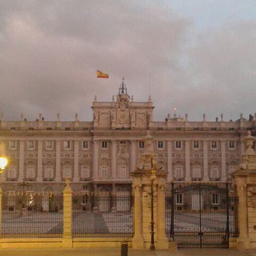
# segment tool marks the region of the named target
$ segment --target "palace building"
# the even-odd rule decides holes
[[[2,116],[0,124],[0,139],[2,143],[2,154],[9,158],[9,164],[2,176],[2,188],[4,192],[12,193],[12,191],[41,192],[61,192],[64,187],[66,177],[70,178],[73,191],[80,192],[83,197],[92,194],[104,197],[111,195],[121,196],[130,195],[132,190],[131,186],[132,180],[130,173],[134,171],[144,149],[144,138],[148,133],[153,137],[155,158],[160,167],[168,172],[167,184],[173,181],[185,182],[194,181],[207,181],[224,182],[231,179],[231,174],[235,169],[244,150],[242,140],[247,134],[247,130],[254,130],[256,126],[255,116],[247,120],[241,115],[240,120],[224,122],[222,115],[220,120],[212,122],[206,121],[205,114],[202,121],[188,121],[187,115],[183,118],[168,115],[164,121],[160,122],[153,120],[154,107],[150,97],[147,102],[135,102],[133,98],[128,95],[124,80],[119,89],[117,97],[113,97],[111,102],[100,102],[95,98],[92,104],[93,121],[79,121],[77,114],[74,122],[59,121],[59,114],[56,121],[45,121],[41,114],[37,121],[28,121],[22,117],[20,121],[5,121]],[[111,204],[107,201],[98,202],[99,211],[111,210]]]

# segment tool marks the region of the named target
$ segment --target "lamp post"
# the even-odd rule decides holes
[[[154,231],[154,182],[156,178],[155,170],[154,165],[153,155],[151,155],[151,178],[150,176],[151,184],[151,241],[150,250],[155,250],[154,237],[155,232]]]

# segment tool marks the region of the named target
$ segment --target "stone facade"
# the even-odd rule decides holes
[[[247,135],[247,129],[256,129],[256,119],[251,117],[250,122],[242,117],[236,121],[224,121],[222,114],[221,119],[214,122],[207,122],[204,114],[202,122],[188,121],[187,115],[183,118],[168,115],[163,122],[153,121],[153,113],[154,107],[150,97],[147,102],[135,102],[133,98],[128,95],[124,82],[122,82],[117,97],[113,97],[112,102],[98,102],[96,96],[92,105],[93,115],[93,120],[88,122],[80,121],[76,114],[74,122],[61,121],[58,113],[56,121],[45,121],[41,113],[36,121],[27,121],[22,114],[20,121],[5,121],[1,115],[0,128],[0,139],[2,143],[2,153],[9,158],[9,164],[2,176],[3,186],[3,192],[22,191],[25,185],[25,191],[62,191],[64,186],[65,178],[70,178],[72,191],[81,191],[82,195],[92,193],[96,196],[127,195],[131,193],[132,178],[130,174],[135,170],[135,166],[140,164],[140,156],[146,146],[143,138],[149,130],[153,138],[153,148],[155,159],[161,168],[167,171],[167,184],[174,180],[182,182],[194,180],[209,181],[225,181],[231,178],[231,174],[235,169],[244,150],[242,139]],[[116,206],[106,204],[100,211],[110,210]]]

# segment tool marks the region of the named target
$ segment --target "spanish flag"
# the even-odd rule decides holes
[[[97,71],[97,78],[109,78],[109,75],[98,70]]]

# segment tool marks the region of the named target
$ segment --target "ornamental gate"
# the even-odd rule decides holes
[[[172,185],[172,196],[167,199],[166,216],[170,216],[170,219],[167,217],[167,224],[170,228],[167,227],[167,235],[173,238],[179,248],[192,247],[202,248],[205,247],[210,247],[229,248],[229,237],[238,235],[237,210],[237,198],[230,196],[230,184],[226,183],[206,183],[192,182],[188,184],[174,183]]]

